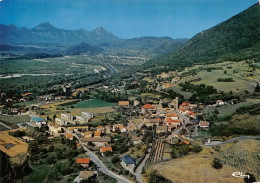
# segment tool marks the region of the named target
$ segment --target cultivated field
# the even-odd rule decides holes
[[[28,144],[14,137],[9,135],[8,132],[0,132],[0,150],[4,152],[8,155],[12,157],[13,157],[19,154],[23,154],[27,153],[28,148]],[[13,144],[15,146],[8,148],[4,147],[9,144],[9,145]]]
[[[12,115],[14,116],[6,115],[0,115],[0,119],[3,121],[10,123],[16,124],[21,123],[28,122],[30,121],[30,117],[27,115]]]
[[[92,108],[105,107],[118,105],[115,103],[111,103],[100,100],[94,99],[89,99],[91,100],[83,101],[73,105],[76,108]]]

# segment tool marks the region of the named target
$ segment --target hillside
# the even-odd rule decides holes
[[[72,46],[67,49],[65,53],[71,55],[77,55],[83,53],[95,54],[101,52],[102,50],[101,48],[94,46],[92,46],[84,42],[81,43],[73,46]]]
[[[151,68],[157,65],[157,71],[159,67],[160,67],[166,70],[178,69],[182,69],[187,66],[191,66],[195,64],[205,64],[214,63],[226,60],[227,61],[238,61],[248,59],[260,59],[260,53],[259,49],[260,37],[259,5],[255,4],[246,10],[241,13],[218,25],[212,28],[205,31],[199,33],[192,38],[188,41],[179,49],[157,59],[154,59],[144,64],[144,68]]]

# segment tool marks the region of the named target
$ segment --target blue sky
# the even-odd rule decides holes
[[[40,23],[48,21],[56,27],[67,29],[75,29],[84,28],[87,30],[91,30],[97,27],[101,26],[111,32],[115,35],[122,38],[129,38],[145,36],[169,36],[173,38],[190,38],[197,33],[212,27],[219,23],[226,20],[231,17],[246,9],[257,2],[257,0],[0,0],[0,24],[14,24],[19,27],[26,26],[32,28]]]

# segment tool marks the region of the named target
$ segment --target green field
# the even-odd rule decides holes
[[[76,108],[92,108],[105,107],[118,105],[115,103],[111,103],[100,100],[95,99],[91,99],[89,100],[80,102],[74,105],[72,105]]]
[[[33,168],[33,172],[29,175],[24,178],[24,181],[27,183],[42,183],[44,180],[50,169],[50,166],[46,165],[35,165]]]
[[[257,103],[260,103],[260,99],[249,99],[245,102],[240,103],[230,106],[231,105],[226,105],[222,106],[219,108],[218,109],[219,112],[218,117],[220,118],[224,118],[224,117],[232,115],[237,109],[241,107],[245,107],[250,106]]]
[[[183,95],[185,99],[189,99],[192,95],[192,94],[193,93],[189,92],[182,91],[180,86],[176,85],[168,88],[171,89],[175,92],[178,93],[179,93]]]
[[[15,124],[21,123],[28,122],[30,121],[30,117],[27,115],[16,115],[12,116],[4,115],[0,115],[0,119],[3,121],[4,121]]]
[[[258,67],[254,72],[245,61],[237,62],[232,62],[228,61],[228,62],[219,63],[217,64],[203,65],[199,65],[192,67],[189,68],[184,71],[183,74],[191,72],[192,73],[196,75],[187,74],[188,76],[183,77],[180,82],[190,81],[193,84],[202,84],[214,86],[218,90],[226,92],[231,91],[235,92],[249,90],[247,91],[253,92],[254,88],[249,84],[255,79],[260,79],[260,70]],[[233,82],[218,82],[217,79],[219,78],[231,78],[235,81]],[[198,81],[192,81],[197,78],[198,78],[202,79]],[[210,71],[206,70],[209,68],[214,68]],[[259,64],[257,63],[252,64],[258,66]],[[224,71],[226,71],[226,74],[224,74]]]

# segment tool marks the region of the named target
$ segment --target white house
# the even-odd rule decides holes
[[[89,119],[85,117],[81,116],[76,116],[76,122],[77,120],[78,124],[82,124],[87,123]]]
[[[93,114],[89,112],[82,112],[82,116],[86,118],[91,119],[94,117],[94,114]]]
[[[67,114],[61,113],[61,118],[67,120],[71,120],[72,121],[73,120],[73,116],[69,114]]]

